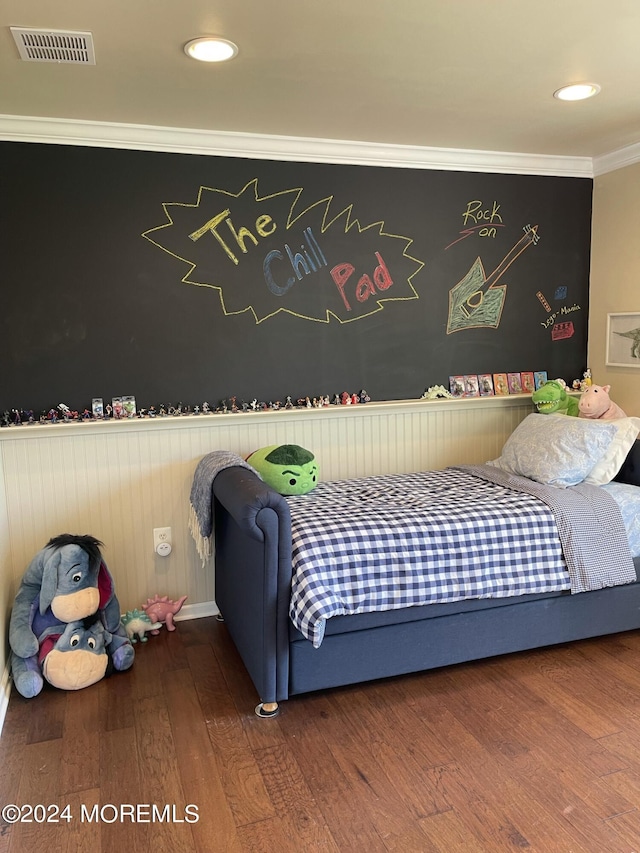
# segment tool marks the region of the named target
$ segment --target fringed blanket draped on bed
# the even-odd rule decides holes
[[[229,467],[244,467],[250,469],[259,476],[252,467],[238,455],[229,451],[213,451],[202,458],[195,469],[190,495],[189,518],[189,529],[194,539],[198,553],[204,567],[212,552],[213,514],[213,503],[212,492],[213,482],[218,473],[222,470]]]

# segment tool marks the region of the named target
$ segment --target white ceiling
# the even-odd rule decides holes
[[[3,0],[0,10],[0,115],[65,119],[323,140],[341,140],[407,146],[594,158],[640,144],[640,0],[414,0],[102,0]],[[22,62],[8,27],[14,26],[91,31],[95,43],[96,66]],[[194,62],[183,53],[183,44],[195,36],[219,34],[239,44],[238,58],[221,65]],[[599,96],[581,103],[564,103],[553,98],[553,91],[563,84],[587,80],[601,84]]]

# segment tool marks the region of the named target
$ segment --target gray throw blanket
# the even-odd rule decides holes
[[[632,582],[636,581],[636,573],[621,513],[615,501],[603,488],[584,483],[564,489],[538,483],[530,479],[507,473],[496,467],[488,465],[456,466],[488,481],[537,497],[545,503],[554,514],[559,536],[571,582],[571,592],[575,593]]]
[[[214,479],[221,470],[231,467],[245,467],[257,473],[247,462],[238,455],[229,451],[213,451],[202,458],[195,469],[190,495],[189,524],[189,529],[193,537],[204,567],[212,552],[213,516],[213,507],[212,490]]]

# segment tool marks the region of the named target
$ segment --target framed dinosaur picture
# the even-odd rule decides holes
[[[635,313],[611,313],[607,315],[607,330],[606,365],[611,366],[631,367],[640,368],[640,312]]]

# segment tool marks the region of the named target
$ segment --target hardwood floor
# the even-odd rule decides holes
[[[65,693],[48,687],[31,701],[12,694],[0,744],[0,805],[46,806],[33,811],[31,823],[0,823],[0,853],[61,853],[65,851],[226,853],[288,851],[467,853],[522,850],[532,853],[640,853],[640,633],[630,633],[290,699],[276,719],[260,720],[252,713],[257,697],[224,627],[211,618],[179,623],[175,633],[163,632],[138,648],[134,667],[82,691]]]

